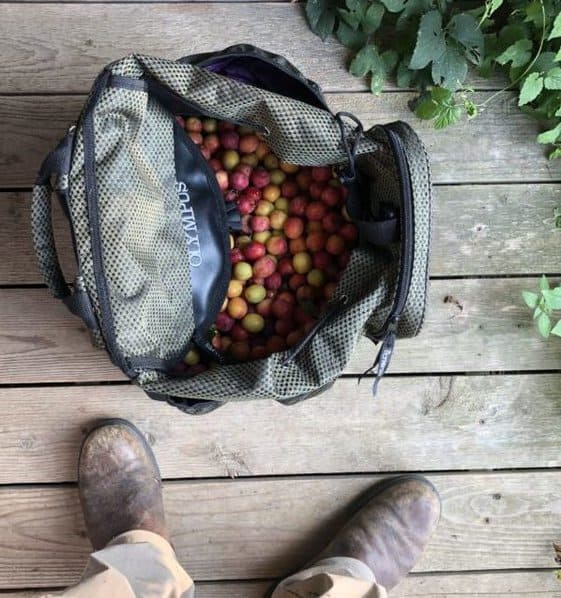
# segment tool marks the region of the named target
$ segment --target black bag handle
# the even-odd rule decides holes
[[[88,296],[85,290],[79,289],[72,290],[64,278],[57,251],[54,238],[52,215],[52,205],[53,187],[51,183],[52,176],[67,176],[70,169],[70,162],[73,137],[72,129],[46,158],[42,164],[32,193],[31,218],[32,237],[38,265],[41,274],[49,290],[54,297],[61,300],[72,313],[82,318],[90,330],[98,331],[99,327]]]

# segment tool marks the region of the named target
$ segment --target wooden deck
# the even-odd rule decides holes
[[[443,516],[439,530],[415,572],[390,595],[398,597],[561,597],[552,542],[561,540],[561,341],[544,342],[535,334],[519,291],[534,287],[541,273],[559,274],[561,232],[553,227],[553,207],[561,204],[561,161],[548,162],[534,140],[536,125],[521,114],[509,92],[477,119],[441,133],[413,119],[406,106],[411,94],[390,88],[378,99],[366,94],[364,85],[345,71],[345,51],[333,41],[323,45],[307,30],[298,4],[282,2],[164,3],[29,2],[0,2],[0,452],[0,591],[23,598],[45,589],[56,590],[76,581],[89,551],[75,489],[77,451],[88,423],[103,416],[127,417],[138,425],[152,443],[166,480],[166,500],[179,558],[199,583],[198,597],[258,598],[278,578],[308,559],[343,517],[353,498],[384,473],[425,471],[443,494]],[[418,338],[399,342],[390,372],[373,400],[367,381],[359,386],[355,377],[373,362],[373,346],[362,342],[346,373],[329,394],[290,408],[271,402],[229,405],[205,417],[192,418],[151,400],[129,384],[102,353],[91,348],[84,326],[48,295],[35,268],[29,233],[30,188],[41,159],[76,117],[95,74],[105,64],[134,50],[169,57],[220,48],[235,42],[250,42],[287,56],[322,85],[333,109],[354,111],[366,125],[403,118],[412,122],[427,144],[433,163],[435,194],[430,309],[424,331]],[[68,275],[73,269],[67,234],[59,216],[60,244]],[[473,79],[479,100],[487,98],[499,83]]]

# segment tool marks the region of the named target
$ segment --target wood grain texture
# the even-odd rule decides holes
[[[365,93],[328,94],[327,99],[333,111],[352,111],[368,126],[400,119],[410,122],[426,144],[432,162],[433,180],[437,183],[548,182],[561,180],[561,161],[548,161],[543,148],[534,142],[539,129],[536,122],[520,112],[513,93],[506,93],[476,119],[464,122],[444,132],[435,130],[431,124],[417,119],[408,109],[407,102],[414,96],[408,92],[384,94],[378,98]],[[31,187],[42,160],[64,134],[68,127],[77,117],[84,101],[84,95],[71,96],[0,97],[0,187]],[[487,91],[474,95],[474,101],[483,101],[490,96]]]
[[[56,3],[2,3],[2,18],[0,22],[0,49],[3,59],[0,69],[0,93],[57,92],[84,92],[89,90],[95,77],[105,65],[133,52],[156,55],[173,59],[200,52],[214,51],[239,43],[249,43],[284,56],[300,68],[307,77],[315,80],[327,91],[366,90],[366,82],[347,73],[348,51],[332,37],[325,44],[311,32],[305,20],[302,3],[285,2],[185,3],[94,3],[90,4]],[[470,83],[476,88],[502,88],[502,81],[496,79],[487,81],[474,76]],[[225,38],[217,32],[229,31]]]
[[[276,578],[284,575],[309,560],[348,516],[356,499],[381,478],[374,476],[345,477],[167,483],[164,490],[166,510],[172,532],[172,539],[180,561],[196,580]],[[559,539],[559,505],[561,501],[561,472],[436,475],[431,477],[442,495],[443,513],[439,526],[415,571],[460,571],[555,567],[551,542]],[[3,540],[0,549],[0,588],[49,587],[74,583],[80,574],[89,550],[76,490],[64,487],[15,488],[5,487],[0,493],[0,528]]]
[[[522,303],[521,290],[537,288],[537,279],[502,279],[434,280],[430,289],[428,314],[421,334],[416,338],[399,340],[389,371],[393,373],[416,373],[524,371],[558,369],[561,362],[561,344],[542,340],[535,330],[529,310]],[[87,330],[78,318],[71,315],[61,303],[50,297],[45,289],[2,289],[0,295],[0,383],[76,382],[126,379],[111,363],[105,353],[90,346]],[[347,368],[346,373],[360,374],[372,365],[376,352],[375,346],[366,339],[361,339]]]
[[[367,381],[359,385],[355,379],[340,379],[329,392],[289,408],[271,401],[226,405],[208,417],[196,418],[180,414],[175,408],[150,399],[135,386],[62,387],[0,389],[0,403],[3,413],[0,440],[0,484],[65,482],[76,480],[76,461],[82,439],[94,422],[115,416],[132,421],[144,433],[155,451],[164,478],[227,477],[335,473],[560,467],[559,436],[561,432],[561,375],[387,377],[374,400]]]
[[[536,597],[561,598],[561,587],[553,571],[512,571],[496,573],[453,573],[411,574],[404,579],[390,593],[390,598],[411,598],[416,597],[439,598],[455,598],[461,596],[468,598],[521,598]],[[196,598],[263,598],[267,590],[274,586],[274,581],[225,581],[223,582],[201,582],[196,584]],[[0,594],[4,598],[38,598],[39,594],[35,591],[15,592],[8,591]],[[60,596],[61,590],[45,590],[52,596]]]
[[[544,272],[556,272],[560,269],[557,251],[561,238],[561,230],[554,227],[553,209],[561,203],[561,186],[553,184],[523,184],[519,185],[476,185],[435,187],[432,243],[431,276],[447,276],[525,274],[540,274]],[[43,282],[36,265],[36,259],[32,246],[30,226],[30,194],[26,192],[0,192],[0,255],[6,255],[5,259],[0,259],[0,284],[23,284]],[[75,270],[75,263],[67,220],[55,200],[55,230],[60,259],[68,279],[72,280]]]

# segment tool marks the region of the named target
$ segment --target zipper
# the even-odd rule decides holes
[[[339,314],[348,303],[348,295],[341,295],[332,299],[326,310],[317,320],[314,325],[306,335],[293,347],[288,351],[286,356],[282,362],[282,365],[288,365],[303,351],[315,336],[332,318]]]
[[[392,130],[384,127],[388,138],[390,147],[397,163],[402,201],[401,236],[401,265],[397,285],[395,301],[389,315],[381,329],[376,333],[368,336],[376,343],[382,343],[373,366],[367,370],[365,374],[370,372],[376,368],[376,375],[372,389],[374,397],[380,381],[390,364],[395,344],[399,320],[406,305],[411,281],[414,257],[413,236],[414,232],[413,213],[413,201],[410,174],[404,149],[399,135]]]

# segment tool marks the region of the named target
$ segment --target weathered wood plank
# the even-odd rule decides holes
[[[561,237],[561,230],[554,227],[553,209],[561,203],[561,186],[553,184],[524,185],[479,185],[440,187],[435,188],[431,272],[432,276],[452,276],[554,272],[559,270],[557,251]],[[9,259],[0,259],[0,284],[43,283],[37,268],[31,240],[30,223],[30,193],[0,193],[0,247]],[[66,220],[55,201],[55,230],[63,269],[70,280],[75,270],[71,240]]]
[[[561,161],[547,161],[543,147],[535,143],[535,135],[540,131],[536,122],[519,111],[513,93],[506,93],[476,119],[464,122],[446,131],[436,131],[431,124],[417,119],[408,109],[407,103],[412,93],[386,93],[377,98],[365,93],[328,94],[328,102],[334,111],[346,110],[356,113],[367,126],[401,119],[412,123],[427,146],[432,162],[434,182],[441,183],[544,182],[561,180]],[[84,101],[84,96],[68,96],[0,97],[0,184],[6,187],[28,187],[32,185],[41,161],[76,118]],[[490,96],[489,92],[474,94],[474,101],[482,101]]]
[[[535,332],[531,315],[520,299],[522,289],[537,288],[537,279],[433,280],[430,292],[430,305],[424,329],[418,338],[399,340],[389,371],[393,373],[430,373],[559,369],[561,361],[561,343],[543,341]],[[85,326],[60,303],[51,298],[45,289],[0,289],[0,383],[22,383],[121,380],[125,377],[110,363],[105,353],[91,348]],[[372,365],[376,351],[372,343],[362,338],[347,369],[347,373],[361,373]]]
[[[0,389],[0,408],[3,414],[0,438],[0,484],[65,482],[76,480],[76,461],[83,436],[92,423],[111,416],[132,420],[144,433],[155,450],[164,478],[230,477],[331,473],[561,467],[559,441],[561,426],[559,420],[561,375],[509,375],[501,376],[387,377],[374,401],[367,381],[357,386],[356,379],[341,379],[324,395],[289,408],[270,401],[226,405],[210,416],[193,420],[165,404],[151,400],[135,386],[61,387]]]
[[[219,50],[229,45],[248,42],[272,52],[281,54],[301,68],[305,75],[315,80],[326,90],[366,90],[365,82],[347,73],[348,51],[332,37],[324,44],[310,30],[305,21],[302,3],[246,3],[242,2],[230,3],[94,3],[90,4],[24,3],[2,3],[2,23],[0,47],[3,59],[0,69],[0,92],[85,92],[91,87],[94,78],[105,65],[133,52],[158,55],[172,59],[195,53]],[[487,81],[473,76],[472,85],[476,88],[499,88],[503,85],[497,79]],[[228,31],[227,40],[217,35],[217,31]],[[185,35],[186,25],[197,35]]]
[[[326,478],[258,480],[219,482],[179,482],[165,484],[165,501],[174,544],[180,560],[195,578],[205,580],[275,578],[283,575],[310,559],[348,515],[351,505],[379,477],[362,476]],[[440,525],[415,571],[470,571],[480,569],[555,568],[551,543],[559,537],[559,506],[561,499],[561,472],[435,475],[431,478],[443,496],[443,514]],[[70,488],[6,488],[0,491],[0,527],[3,539],[0,549],[0,588],[45,587],[72,583],[79,577],[89,549],[76,492]]]
[[[423,596],[430,598],[451,598],[461,596],[472,598],[527,598],[531,596],[543,596],[551,598],[561,598],[561,587],[553,571],[513,571],[496,573],[458,573],[412,574],[405,578],[391,593],[391,598],[410,598]],[[270,581],[257,581],[249,582],[227,581],[225,582],[201,582],[196,584],[197,598],[262,598],[274,582]],[[37,592],[5,592],[1,594],[2,598],[30,598],[37,597]],[[48,590],[49,595],[58,596],[60,591]]]

